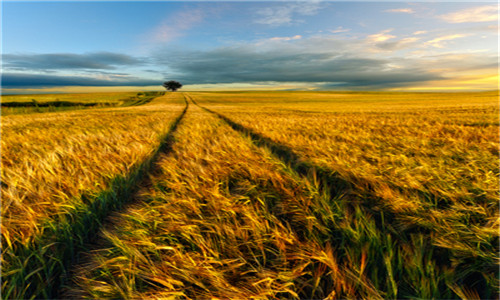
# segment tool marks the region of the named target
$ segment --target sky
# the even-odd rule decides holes
[[[402,91],[474,91],[498,89],[498,2],[439,2],[311,1],[303,2],[281,1],[258,2],[228,1],[141,2],[95,1],[79,2],[69,1],[47,2],[2,1],[2,93],[72,92],[160,90],[162,82],[172,79],[181,82],[184,90],[379,90]]]

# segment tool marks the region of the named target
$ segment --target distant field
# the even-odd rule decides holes
[[[2,295],[8,298],[170,298],[367,298],[371,299],[422,298],[498,298],[499,236],[499,113],[498,92],[468,93],[296,92],[178,92],[159,97],[144,105],[81,111],[2,116]]]
[[[62,101],[83,102],[119,102],[120,100],[129,98],[134,96],[138,93],[132,92],[117,92],[115,93],[92,93],[70,94],[30,94],[26,95],[22,94],[18,95],[2,95],[2,102],[30,102],[34,99],[41,103],[50,101],[54,101],[58,100]]]
[[[117,93],[93,93],[71,94],[44,94],[22,95],[2,95],[1,99],[2,115],[37,113],[65,111],[70,110],[90,108],[98,108],[114,106],[132,106],[145,104],[155,98],[164,94],[164,92],[141,92],[137,93],[123,92]]]

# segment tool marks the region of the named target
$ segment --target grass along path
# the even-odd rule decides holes
[[[343,198],[343,214],[353,214],[354,230],[350,234],[336,224],[336,220],[330,218],[329,214],[317,214],[321,222],[329,230],[316,233],[324,242],[334,240],[342,246],[337,248],[337,255],[348,257],[356,252],[352,238],[363,239],[358,234],[365,235],[368,244],[358,246],[368,249],[366,254],[373,265],[368,265],[366,273],[380,294],[390,298],[413,297],[427,298],[476,297],[489,298],[498,296],[498,283],[496,279],[498,246],[494,236],[481,241],[476,235],[474,242],[470,240],[474,233],[463,228],[454,218],[441,220],[438,226],[426,226],[414,221],[417,216],[393,211],[390,205],[385,205],[384,200],[371,192],[370,182],[360,183],[368,188],[361,190],[356,189],[362,179],[350,180],[324,166],[318,166],[297,154],[294,150],[235,122],[223,114],[201,107],[216,115],[237,131],[250,138],[258,146],[267,148],[278,158],[300,175],[318,182],[320,193],[331,195],[332,199],[326,206],[337,206],[335,199]],[[449,235],[451,231],[460,232],[463,236],[458,242],[462,243],[462,247],[443,247],[439,240],[443,236]],[[387,283],[378,283],[376,276],[384,276],[388,278]],[[415,256],[407,256],[408,249],[413,249]],[[362,232],[371,227],[372,232]],[[379,266],[386,266],[382,270],[378,270]],[[198,104],[190,96],[192,103]],[[472,247],[475,242],[477,247]]]
[[[45,220],[38,225],[37,233],[29,238],[25,243],[11,242],[9,237],[2,239],[2,298],[30,299],[37,298],[56,298],[62,285],[65,283],[69,266],[74,262],[78,253],[85,250],[85,244],[93,238],[100,227],[101,223],[110,212],[118,209],[129,200],[136,190],[139,183],[147,176],[159,154],[168,150],[172,143],[172,135],[188,108],[187,100],[184,109],[171,124],[168,130],[160,139],[159,145],[151,155],[133,165],[128,173],[111,178],[108,188],[94,195],[83,195],[82,201],[68,205],[68,209],[51,218]]]

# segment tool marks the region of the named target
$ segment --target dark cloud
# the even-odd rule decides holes
[[[242,47],[221,48],[205,52],[193,51],[172,52],[158,58],[159,63],[168,66],[171,71],[177,74],[176,78],[187,84],[241,83],[260,82],[303,82],[320,83],[326,86],[357,87],[365,87],[378,88],[409,85],[413,83],[434,80],[443,78],[438,74],[430,73],[417,67],[400,67],[394,68],[392,60],[359,57],[333,51],[319,51],[318,48],[310,47],[315,50],[308,53],[305,48],[283,48],[279,47],[265,51],[258,51],[253,47]]]
[[[2,86],[5,88],[18,88],[41,87],[75,86],[138,86],[161,85],[161,80],[153,80],[143,79],[127,76],[108,76],[105,78],[96,78],[84,76],[62,76],[56,75],[34,74],[8,73],[4,73],[2,76]]]
[[[491,68],[497,66],[497,55],[488,54],[445,54],[436,56],[416,57],[389,56],[386,54],[397,49],[403,49],[416,42],[417,38],[407,38],[399,41],[383,43],[374,48],[361,41],[342,41],[327,37],[313,37],[302,40],[300,36],[292,41],[272,39],[230,47],[223,47],[204,51],[172,49],[164,49],[148,58],[139,58],[117,53],[68,54],[4,55],[4,71],[8,72],[2,76],[3,87],[105,86],[135,86],[160,85],[163,80],[177,80],[185,84],[254,83],[258,84],[303,83],[310,83],[312,87],[327,89],[339,88],[350,89],[379,89],[411,86],[425,82],[453,78],[453,72]],[[136,66],[151,74],[147,77],[154,77],[153,73],[158,74],[158,81],[129,76],[126,66]],[[79,75],[62,76],[71,71],[77,71]]]
[[[66,53],[44,54],[5,54],[2,56],[4,68],[14,70],[56,70],[79,69],[101,69],[108,70],[115,69],[119,66],[127,66],[138,65],[144,63],[143,59],[138,58],[123,54],[106,52],[95,52],[97,53],[77,54]]]

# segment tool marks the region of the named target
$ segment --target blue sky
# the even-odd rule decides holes
[[[319,1],[299,2],[96,2],[26,2],[4,1],[2,5],[2,88],[5,93],[18,92],[121,90],[157,90],[165,80],[180,80],[188,90],[213,89],[325,89],[348,90],[489,90],[498,88],[498,6],[496,2],[323,2]]]

